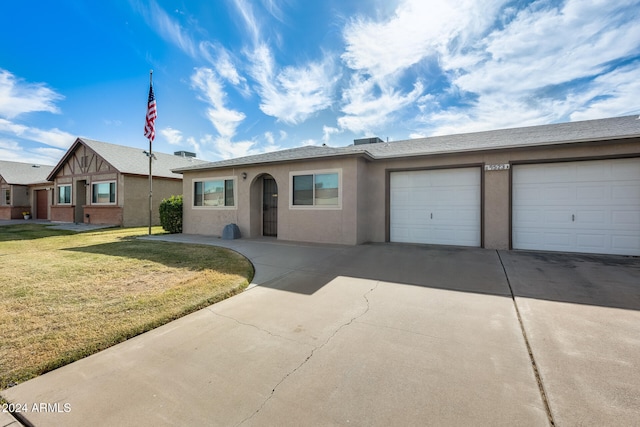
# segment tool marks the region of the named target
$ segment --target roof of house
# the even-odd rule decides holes
[[[0,161],[0,175],[8,184],[15,185],[30,185],[44,183],[48,182],[47,178],[54,166],[42,165],[38,165],[30,163],[26,163],[6,161]]]
[[[56,166],[52,170],[48,177],[49,180],[53,180],[55,176],[80,144],[85,145],[101,157],[118,171],[123,174],[138,175],[148,175],[149,171],[149,166],[148,157],[145,150],[93,140],[85,138],[77,138],[76,140]],[[204,161],[190,157],[185,157],[163,153],[153,151],[155,157],[152,166],[152,172],[154,177],[160,177],[182,179],[180,174],[172,172],[173,169],[208,163]]]
[[[636,115],[630,116],[574,122],[487,131],[422,138],[398,141],[346,146],[347,147],[308,146],[208,163],[188,166],[173,171],[180,172],[192,170],[226,168],[256,164],[350,155],[359,155],[374,159],[385,159],[462,152],[551,145],[622,139],[640,137],[640,118]]]

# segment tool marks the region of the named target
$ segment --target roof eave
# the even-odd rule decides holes
[[[257,166],[269,164],[280,164],[304,161],[313,160],[319,160],[340,157],[346,158],[351,157],[364,157],[373,160],[374,158],[368,151],[364,150],[363,151],[328,154],[290,159],[256,161],[244,163],[218,166],[211,166],[208,164],[190,167],[186,168],[172,169],[172,172],[176,173],[180,173],[196,171],[216,170],[233,168]]]
[[[629,139],[640,138],[640,134],[627,135],[613,136],[601,138],[585,138],[581,139],[544,142],[516,145],[518,144],[509,145],[480,147],[464,148],[452,150],[444,150],[428,152],[406,153],[372,156],[374,160],[396,159],[405,158],[427,156],[477,152],[522,149],[559,145],[563,145],[583,143],[599,143],[609,141],[617,141]]]

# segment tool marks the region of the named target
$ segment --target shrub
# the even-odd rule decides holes
[[[160,205],[160,222],[164,230],[170,233],[182,233],[183,213],[183,195],[173,195],[167,199],[163,199]]]

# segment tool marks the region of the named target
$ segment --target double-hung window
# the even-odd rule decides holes
[[[235,207],[235,190],[234,179],[210,179],[212,180],[194,181],[194,193],[193,206],[208,207]]]
[[[114,204],[116,201],[116,182],[100,182],[92,184],[92,204]]]
[[[72,186],[70,185],[61,185],[59,186],[58,187],[58,196],[57,200],[58,204],[71,204],[71,192]]]
[[[292,207],[340,208],[341,204],[341,175],[339,171],[322,171],[320,172],[295,172],[291,173],[291,187],[292,189],[291,202]]]

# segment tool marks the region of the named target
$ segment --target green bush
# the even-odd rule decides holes
[[[163,199],[160,205],[160,221],[164,230],[170,233],[182,233],[183,213],[183,195],[174,195],[167,199]]]

